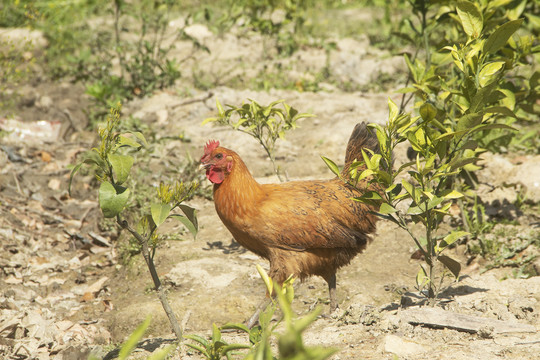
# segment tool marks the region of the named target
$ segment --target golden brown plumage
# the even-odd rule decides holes
[[[376,216],[369,212],[369,207],[351,199],[367,190],[367,182],[360,182],[356,188],[348,185],[339,179],[289,182],[280,184],[262,184],[257,183],[238,154],[231,150],[219,146],[219,142],[211,141],[205,146],[205,153],[201,160],[201,165],[206,168],[207,176],[214,184],[214,200],[217,213],[236,241],[249,250],[270,261],[270,277],[281,283],[292,274],[301,279],[314,275],[322,276],[329,284],[331,311],[337,307],[335,293],[337,269],[349,263],[355,255],[364,250],[371,237],[367,236],[375,230]],[[348,176],[348,168],[355,159],[362,159],[361,151],[364,147],[378,152],[378,144],[375,136],[371,134],[364,123],[356,125],[348,144],[343,175]]]

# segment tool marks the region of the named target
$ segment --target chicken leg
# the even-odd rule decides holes
[[[333,313],[338,307],[337,299],[336,294],[336,275],[335,273],[331,275],[325,280],[326,280],[328,284],[329,292],[329,297],[330,303],[329,308],[329,313]]]

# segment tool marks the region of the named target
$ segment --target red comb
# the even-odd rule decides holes
[[[204,153],[207,154],[211,153],[214,150],[220,145],[219,141],[215,140],[209,140],[206,144],[204,148]]]

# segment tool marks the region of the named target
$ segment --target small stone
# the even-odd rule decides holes
[[[161,125],[166,124],[169,116],[168,112],[166,109],[163,109],[156,111],[157,123]]]
[[[386,335],[384,342],[384,351],[387,352],[392,353],[400,357],[415,355],[422,353],[428,350],[423,346],[410,340],[405,339],[395,335]]]
[[[194,24],[185,28],[185,33],[201,42],[202,41],[206,38],[208,38],[213,36],[212,32],[205,26],[201,24]]]
[[[42,96],[39,100],[38,106],[41,108],[46,110],[50,108],[53,104],[53,100],[48,96]]]
[[[48,187],[52,190],[59,190],[61,183],[61,181],[60,180],[56,178],[52,178],[48,183]]]

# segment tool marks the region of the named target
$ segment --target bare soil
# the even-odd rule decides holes
[[[68,83],[44,82],[22,88],[23,98],[13,115],[19,129],[29,127],[32,135],[24,137],[14,131],[0,140],[0,359],[85,359],[90,352],[112,359],[113,351],[149,314],[152,318],[145,349],[140,349],[139,357],[172,338],[172,332],[155,293],[144,261],[138,255],[125,265],[120,258],[122,238],[114,226],[103,222],[97,201],[97,187],[89,173],[76,176],[71,198],[67,192],[70,169],[77,155],[95,145],[96,134],[88,130],[84,110],[89,101],[81,85]],[[380,221],[371,246],[338,273],[339,312],[319,318],[304,335],[307,344],[331,346],[340,350],[332,359],[393,359],[395,354],[401,359],[537,359],[540,352],[540,277],[512,279],[512,269],[504,268],[485,272],[485,260],[468,255],[465,244],[453,249],[452,255],[463,263],[463,276],[443,293],[439,306],[456,313],[534,326],[531,332],[501,333],[489,328],[476,332],[412,325],[402,312],[423,302],[414,288],[419,262],[411,257],[416,250],[407,233],[386,222]],[[201,126],[201,121],[215,113],[215,100],[235,105],[252,98],[263,104],[280,98],[300,110],[318,115],[313,119],[307,119],[277,147],[278,161],[290,180],[332,177],[319,155],[342,161],[348,136],[358,121],[385,123],[387,115],[387,98],[396,94],[359,92],[345,94],[328,84],[327,89],[316,93],[279,90],[264,92],[217,87],[209,93],[187,87],[182,80],[173,88],[124,104],[124,116],[134,115],[155,134],[156,144],[147,166],[151,172],[148,182],[158,183],[162,172],[179,167],[188,154],[197,160],[207,139],[217,139],[240,154],[260,182],[276,181],[270,162],[254,139],[221,127]],[[200,231],[195,241],[185,234],[182,241],[167,241],[157,250],[156,263],[173,309],[187,334],[208,334],[212,323],[243,322],[264,296],[265,289],[254,265],[267,263],[236,244],[215,213],[212,201],[198,196],[188,203],[198,209]],[[524,184],[534,209],[538,209],[538,157],[508,155],[487,155],[480,175],[490,211],[503,222],[514,221],[512,240],[539,230],[539,214],[534,211],[525,213],[514,206],[515,189],[501,184]],[[365,39],[341,39],[332,61],[336,72],[345,77],[376,81],[377,73],[398,71],[403,65],[394,57],[366,46]],[[246,76],[265,63],[257,57],[258,39],[230,36],[219,39],[199,30],[213,55],[198,57],[199,68],[225,69],[242,59],[242,63],[231,76]],[[297,286],[294,309],[300,316],[319,304],[326,310],[327,290],[323,279],[312,278]],[[306,49],[291,58],[291,76],[302,76],[324,65],[324,56],[316,50]],[[38,133],[51,130],[36,126],[39,119],[57,126],[52,139],[40,140]],[[202,357],[182,345],[173,358],[197,359]],[[248,343],[246,336],[227,332],[227,341]],[[180,225],[166,222],[164,232],[182,233]],[[398,162],[406,160],[405,149],[399,149]],[[525,255],[538,254],[538,248],[530,248]],[[184,133],[184,140],[166,138]],[[177,47],[179,57],[184,49],[180,42]],[[0,119],[0,125],[6,126],[7,116]]]

